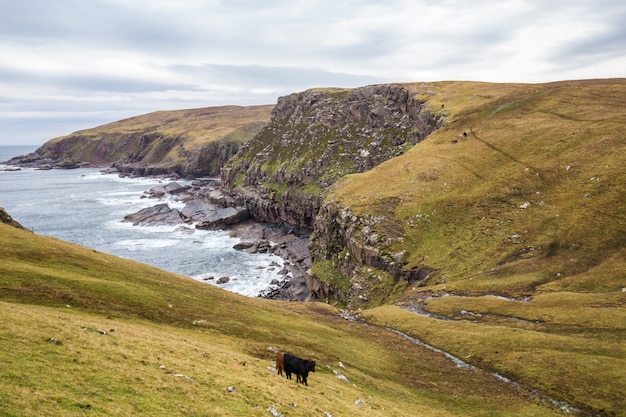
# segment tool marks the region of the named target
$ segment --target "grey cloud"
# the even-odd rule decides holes
[[[599,33],[581,40],[570,42],[561,48],[555,56],[555,58],[561,60],[571,56],[578,57],[584,56],[588,57],[603,56],[609,55],[614,56],[618,55],[622,56],[626,55],[626,25],[623,24],[626,22],[626,12],[615,19],[615,25],[607,27]]]
[[[197,66],[171,65],[168,69],[177,73],[193,76],[200,80],[230,84],[240,84],[250,88],[258,88],[293,89],[300,90],[315,87],[328,87],[332,86],[345,87],[386,82],[392,81],[382,77],[355,74],[337,73],[314,68],[282,67],[270,67],[255,65],[235,65],[213,64],[204,64]]]
[[[164,81],[160,82],[136,78],[138,77],[125,77],[122,70],[119,74],[112,74],[105,76],[99,76],[87,73],[76,75],[63,75],[47,74],[44,72],[35,74],[31,73],[16,71],[0,67],[0,79],[7,83],[17,85],[21,84],[33,88],[37,86],[55,90],[59,92],[65,91],[69,94],[80,94],[81,91],[88,94],[92,92],[127,93],[135,93],[166,90],[173,89],[183,89],[190,88],[188,84]]]
[[[626,7],[621,0],[571,0],[566,3],[540,0],[442,0],[435,2],[424,0],[351,0],[326,2],[273,0],[261,2],[249,0],[89,0],[0,0],[0,126],[0,143],[19,138],[42,141],[50,137],[113,120],[155,110],[227,104],[262,104],[275,102],[277,96],[312,87],[348,87],[394,81],[428,81],[434,76],[460,79],[469,74],[486,82],[504,71],[511,81],[557,80],[574,73],[590,78],[596,76],[623,76],[623,70],[626,53]],[[558,36],[549,43],[532,36],[536,27],[548,34],[551,27]],[[527,57],[537,60],[520,66],[516,64]]]
[[[10,6],[3,10],[1,33],[10,35],[13,39],[34,42],[44,39],[48,41],[57,39],[63,43],[80,44],[88,48],[104,48],[141,47],[150,50],[175,50],[185,44],[187,34],[183,30],[177,29],[176,16],[163,16],[148,12],[142,15],[139,11],[116,6],[106,1],[90,1],[72,0],[54,1],[22,0],[18,2],[11,2]]]

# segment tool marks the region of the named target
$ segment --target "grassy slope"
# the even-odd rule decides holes
[[[114,122],[90,129],[83,130],[61,137],[50,140],[44,145],[44,149],[59,142],[77,138],[69,152],[76,160],[92,161],[96,147],[90,146],[89,141],[105,141],[109,148],[120,148],[120,153],[110,154],[111,163],[131,152],[145,152],[145,149],[126,146],[127,138],[144,134],[156,134],[163,138],[176,138],[182,140],[182,147],[173,147],[166,155],[146,155],[145,162],[167,166],[176,163],[184,163],[189,156],[182,153],[182,148],[187,152],[191,152],[208,143],[224,139],[240,143],[252,137],[269,119],[273,105],[243,107],[239,106],[227,106],[171,111],[159,111]]]
[[[333,415],[481,416],[494,415],[529,416],[558,415],[554,411],[485,373],[457,368],[449,360],[382,329],[344,321],[332,307],[322,304],[283,303],[242,297],[193,280],[6,225],[0,224],[0,389],[0,416],[18,416],[221,415],[268,415],[271,405],[286,416]],[[274,346],[318,360],[318,372],[310,375],[308,388],[279,377],[268,369],[273,358],[267,347]],[[333,370],[338,370],[350,380],[349,384],[335,377]],[[338,361],[344,362],[346,369],[338,368]],[[361,398],[366,404],[354,403]],[[229,385],[237,392],[228,392]]]
[[[187,136],[191,144],[200,144],[224,136],[233,130],[247,125],[254,120],[264,121],[269,120],[269,114],[274,105],[246,106],[227,106],[180,110],[168,111],[159,111],[110,123],[94,128],[80,131],[71,135],[80,134],[87,136],[103,135],[116,133],[123,134],[130,134],[136,132],[157,130],[168,136]],[[53,141],[62,140],[64,137],[53,139]]]
[[[586,407],[626,415],[623,393],[626,389],[626,314],[626,167],[626,80],[579,81],[534,85],[450,82],[410,85],[419,97],[427,100],[431,109],[447,113],[451,123],[405,154],[366,173],[347,177],[329,198],[349,207],[358,215],[373,215],[383,219],[377,233],[394,239],[387,249],[392,253],[404,252],[407,266],[427,265],[438,269],[425,287],[409,289],[397,304],[416,305],[452,320],[448,321],[417,315],[390,305],[364,313],[372,322],[396,327],[481,366],[496,370],[525,384]],[[520,298],[530,296],[530,301],[524,302],[492,297],[487,293]],[[450,297],[436,297],[441,293],[456,294]]]

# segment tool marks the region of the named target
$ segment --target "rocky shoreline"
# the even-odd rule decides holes
[[[17,156],[9,160],[1,163],[15,168],[4,168],[8,171],[18,170],[22,168],[30,168],[40,170],[63,169],[74,169],[84,167],[88,167],[90,163],[84,162],[77,162],[69,158],[62,158],[56,159],[45,157],[36,151],[29,154]]]
[[[194,180],[190,185],[182,185],[177,182],[180,178],[176,174],[157,176],[169,183],[146,190],[141,198],[150,198],[159,202],[154,205],[125,216],[124,221],[130,222],[137,226],[160,225],[178,225],[191,233],[196,229],[225,230],[232,236],[242,240],[233,248],[253,253],[272,253],[284,260],[279,272],[284,278],[276,280],[274,284],[259,295],[264,298],[291,301],[307,301],[316,297],[308,289],[306,282],[307,271],[312,263],[308,247],[309,232],[285,223],[258,222],[254,220],[246,207],[237,204],[234,199],[220,190],[221,182],[220,178],[202,178]],[[18,170],[25,168],[41,170],[82,168],[88,165],[69,161],[52,160],[35,153],[15,157],[2,163],[8,166],[7,170]],[[121,173],[116,168],[104,168],[101,173],[136,177],[136,175]],[[182,210],[170,207],[166,201],[182,202],[186,205]]]
[[[306,231],[284,223],[261,223],[253,220],[245,207],[237,206],[231,198],[220,191],[220,180],[213,178],[195,179],[190,185],[182,185],[175,181],[146,190],[143,197],[158,200],[157,204],[126,216],[123,221],[132,222],[135,226],[158,225],[179,225],[192,233],[194,229],[227,230],[231,236],[242,240],[233,248],[251,253],[271,253],[283,259],[283,264],[278,274],[285,278],[276,280],[271,287],[259,295],[264,298],[291,301],[306,301],[313,298],[306,284],[306,272],[311,266],[311,258],[308,248],[309,235]],[[170,207],[167,201],[183,202],[186,206],[181,210]]]

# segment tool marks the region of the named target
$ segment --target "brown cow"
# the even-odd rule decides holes
[[[282,376],[283,372],[283,363],[284,353],[282,352],[277,352],[276,355],[276,364],[277,374],[281,376]]]

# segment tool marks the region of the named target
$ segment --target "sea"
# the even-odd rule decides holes
[[[38,234],[50,236],[103,252],[138,261],[243,295],[254,297],[273,286],[272,281],[286,279],[277,272],[282,269],[283,261],[280,257],[270,254],[253,254],[232,248],[241,239],[231,237],[227,231],[198,230],[176,226],[135,226],[123,220],[126,215],[165,201],[146,197],[144,192],[156,186],[167,184],[168,180],[149,178],[123,178],[115,174],[104,174],[100,169],[84,168],[65,170],[46,170],[24,169],[10,172],[1,162],[35,151],[37,146],[0,146],[0,206],[20,224]],[[185,206],[179,201],[168,200],[169,207],[181,209]],[[222,284],[216,283],[222,277],[229,277],[229,282]],[[182,186],[191,182],[177,180]]]

